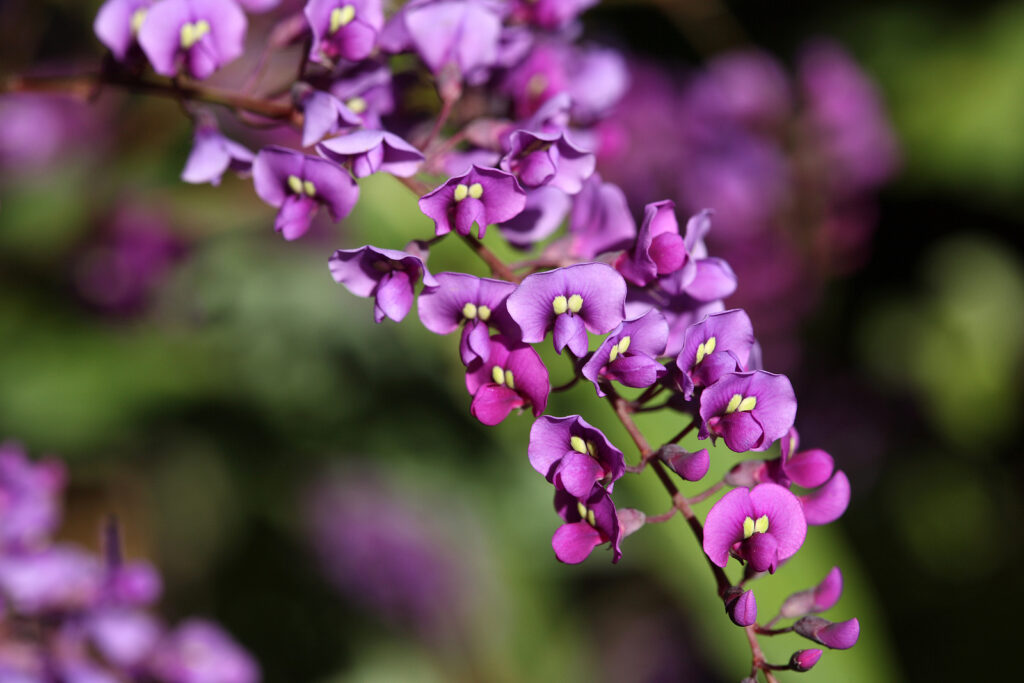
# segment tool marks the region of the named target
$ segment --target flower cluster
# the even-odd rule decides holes
[[[757,605],[747,580],[776,571],[802,547],[809,526],[834,521],[849,501],[849,482],[823,450],[797,451],[795,393],[788,378],[764,370],[749,315],[724,303],[737,289],[737,277],[727,261],[710,255],[706,242],[720,209],[728,232],[744,199],[710,189],[684,222],[672,200],[647,197],[639,222],[630,212],[623,189],[596,173],[605,135],[602,123],[629,87],[626,63],[615,51],[572,43],[578,14],[593,2],[556,0],[411,0],[387,16],[380,0],[309,0],[301,14],[281,20],[269,45],[305,44],[300,76],[284,102],[229,99],[223,103],[293,124],[293,146],[269,145],[254,154],[222,135],[204,116],[197,123],[195,147],[182,177],[191,182],[217,183],[228,169],[252,176],[257,196],[279,211],[273,228],[289,241],[303,237],[321,206],[336,222],[348,215],[359,199],[359,180],[375,173],[390,174],[416,193],[421,212],[433,221],[434,235],[415,235],[404,249],[372,245],[337,250],[328,260],[331,276],[356,296],[374,298],[374,320],[402,321],[416,304],[422,325],[441,336],[460,330],[459,349],[471,415],[491,426],[514,414],[533,420],[527,451],[529,462],[553,488],[554,509],[562,520],[551,541],[556,558],[567,563],[579,563],[604,544],[618,562],[623,539],[643,526],[679,514],[701,529],[691,504],[732,486],[711,508],[700,535],[730,619],[759,633],[795,632],[829,647],[849,647],[857,637],[857,621],[832,624],[814,615],[839,599],[833,583],[786,601],[779,618],[801,618],[792,627],[774,630],[756,625]],[[145,57],[158,74],[201,80],[240,54],[246,28],[245,12],[232,0],[108,0],[97,19],[96,32],[128,70]],[[550,335],[555,351],[610,404],[640,450],[639,464],[628,467],[623,452],[582,415],[546,416],[551,387],[549,371],[535,347]],[[766,451],[782,440],[779,459],[743,461],[693,501],[680,494],[670,472],[689,482],[702,481],[710,468],[707,448],[692,454],[676,444],[692,431],[737,453]],[[655,517],[614,505],[615,482],[651,467],[674,500],[671,515]],[[491,277],[429,270],[429,248],[443,240],[462,240],[491,267]],[[651,448],[630,415],[662,408],[689,416],[678,436],[658,449]],[[740,78],[727,104],[756,119],[773,98]],[[528,258],[514,268],[502,262],[481,242],[491,225]],[[414,89],[427,76],[436,85],[436,116],[424,117]],[[755,657],[754,672],[782,668],[807,670],[821,653],[804,649],[788,665],[770,666]],[[731,557],[745,565],[744,579],[734,584],[724,573]],[[250,12],[276,4],[247,2]]]
[[[106,528],[102,557],[75,545],[52,540],[61,519],[61,496],[67,479],[63,463],[52,458],[32,463],[18,445],[0,444],[0,594],[3,600],[3,636],[0,640],[0,680],[45,683],[51,681],[86,681],[97,683],[128,681],[256,683],[260,677],[258,665],[221,627],[205,619],[191,618],[172,628],[148,611],[162,593],[162,580],[157,570],[148,562],[123,560],[116,523]]]

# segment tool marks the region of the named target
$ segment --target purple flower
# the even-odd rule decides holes
[[[846,474],[840,470],[834,470],[834,460],[828,453],[820,449],[812,449],[796,452],[799,445],[799,435],[794,427],[781,443],[781,457],[767,462],[766,476],[787,487],[791,482],[803,488],[815,489],[798,496],[804,508],[805,517],[810,525],[824,525],[836,520],[845,512],[850,500],[850,485]]]
[[[219,626],[209,621],[198,619],[190,619],[182,623],[159,643],[153,657],[152,666],[154,673],[163,681],[170,683],[257,683],[260,679],[259,667],[253,658]]]
[[[162,629],[158,621],[150,615],[135,609],[119,607],[108,607],[94,611],[88,615],[85,627],[90,639],[105,660],[120,668],[135,668],[142,664],[154,649],[162,634]]]
[[[501,168],[516,175],[523,186],[533,188],[549,184],[571,195],[579,193],[585,180],[594,173],[595,157],[572,144],[563,133],[536,133],[518,129],[511,134],[509,151],[500,163]]]
[[[394,111],[394,96],[391,83],[391,70],[387,65],[373,60],[367,60],[343,70],[329,87],[330,93],[343,102],[346,108],[360,118],[363,126],[367,128],[382,128],[380,117]]]
[[[461,75],[469,75],[491,66],[497,59],[502,20],[498,7],[485,0],[413,0],[391,19],[387,32],[391,34],[386,48],[392,51],[403,51],[406,45],[411,44],[432,72],[438,75],[448,65],[456,67]]]
[[[313,32],[313,38],[309,57],[311,61],[332,65],[340,59],[357,62],[369,56],[375,44],[378,32],[382,29],[384,21],[380,0],[309,0],[304,8],[305,15]]]
[[[15,443],[0,444],[0,545],[0,549],[24,549],[37,546],[56,530],[60,519],[60,502],[59,497],[65,486],[66,472],[63,464],[55,460],[46,460],[36,463],[31,462],[23,450]]]
[[[553,186],[547,185],[528,191],[524,210],[513,218],[498,225],[502,235],[512,246],[522,249],[529,249],[534,244],[547,238],[558,229],[568,214],[573,202],[567,194]]]
[[[637,319],[623,322],[606,338],[582,368],[582,375],[593,382],[599,396],[605,396],[600,380],[613,380],[630,387],[644,388],[652,385],[665,374],[667,368],[656,360],[663,353],[668,335],[668,324],[660,313],[653,309]]]
[[[544,29],[558,29],[564,27],[574,20],[582,11],[597,4],[598,0],[517,0],[513,15]]]
[[[705,522],[703,549],[713,564],[725,568],[730,554],[749,563],[754,570],[774,573],[779,563],[794,555],[804,542],[807,527],[799,501],[786,489],[775,484],[761,484],[752,489],[737,488],[724,495],[709,511]]]
[[[831,478],[822,486],[806,494],[798,496],[803,508],[808,524],[815,525],[824,525],[836,520],[843,514],[848,506],[850,498],[850,485],[847,475],[841,470],[837,470]]]
[[[72,610],[79,610],[92,606],[100,595],[103,579],[103,568],[95,557],[73,546],[67,545],[55,545],[41,551],[0,556],[0,591],[6,598],[11,608],[21,614],[31,615]]]
[[[647,286],[659,276],[672,274],[685,267],[690,271],[683,277],[686,282],[692,281],[696,275],[695,255],[706,253],[702,241],[710,227],[710,211],[706,210],[693,216],[687,223],[685,236],[680,234],[675,212],[675,203],[670,200],[664,200],[646,205],[643,219],[632,254],[622,254],[616,262],[616,267],[628,281],[639,286]],[[690,252],[697,252],[692,257]]]
[[[484,236],[487,225],[507,221],[519,214],[525,206],[527,196],[513,175],[496,169],[484,168],[474,165],[469,172],[453,178],[421,198],[418,203],[423,213],[434,220],[437,236],[446,234],[454,228],[459,234],[469,235],[473,224],[477,222],[480,237]]]
[[[566,491],[577,499],[588,499],[595,485],[599,485],[611,492],[614,483],[625,473],[625,463],[623,453],[609,442],[605,435],[578,415],[564,417],[541,416],[534,423],[531,429],[528,452],[531,465],[558,489]]]
[[[724,599],[726,612],[735,625],[742,627],[750,626],[755,623],[757,618],[757,608],[755,596],[752,590],[746,590],[733,586],[727,591]]]
[[[701,419],[700,438],[722,437],[730,449],[738,453],[750,450],[762,451],[768,449],[773,442],[785,435],[793,424],[797,406],[795,395],[790,381],[784,376],[761,371],[726,374],[714,384],[704,389],[700,399],[700,415]]]
[[[535,417],[540,415],[545,409],[550,388],[548,373],[541,359],[533,348],[501,335],[495,335],[490,338],[491,347],[486,361],[478,360],[468,370],[466,377],[466,388],[472,396],[471,413],[484,424],[495,425],[504,420],[513,409],[531,405]]]
[[[516,288],[514,284],[505,281],[476,277],[468,274],[444,272],[435,276],[438,287],[424,292],[418,300],[418,309],[420,320],[427,329],[437,334],[448,334],[463,325],[460,343],[460,352],[463,364],[468,366],[476,360],[488,362],[491,345],[489,327],[494,325],[501,331],[512,332],[504,302],[508,296]]]
[[[347,216],[358,200],[359,189],[349,173],[332,162],[273,145],[260,151],[253,164],[253,176],[256,192],[263,201],[280,209],[275,222],[275,230],[281,233],[286,240],[294,240],[304,235],[308,230],[314,213],[321,204],[326,206],[332,218],[337,221]]]
[[[855,645],[859,637],[859,622],[856,618],[837,623],[815,616],[806,616],[796,622],[793,626],[795,632],[809,639],[833,649],[849,649]]]
[[[341,136],[332,138],[317,145],[317,151],[326,158],[349,168],[357,179],[381,171],[400,177],[410,177],[417,172],[424,157],[416,148],[395,134],[381,130],[360,130]]]
[[[823,653],[821,649],[806,649],[795,652],[791,657],[789,665],[792,670],[800,672],[805,672],[811,669],[819,660]]]
[[[244,13],[233,0],[163,0],[149,8],[138,34],[138,41],[156,72],[165,76],[176,76],[182,66],[189,75],[200,80],[209,77],[216,69],[240,56],[243,52],[247,21]]]
[[[398,323],[409,313],[415,294],[415,286],[422,276],[425,289],[439,287],[438,283],[427,269],[424,260],[426,253],[413,253],[367,246],[355,249],[336,251],[329,260],[331,274],[335,281],[345,286],[352,294],[362,297],[375,296],[374,318],[379,324],[386,317]]]
[[[509,297],[507,304],[509,314],[521,328],[523,341],[529,343],[541,343],[549,330],[554,329],[553,339],[555,348],[559,353],[568,346],[571,352],[578,357],[585,355],[588,349],[587,330],[597,334],[607,333],[623,320],[626,285],[620,275],[611,267],[601,263],[587,263],[529,275]]]
[[[594,548],[604,543],[609,543],[613,551],[613,564],[621,558],[619,542],[622,535],[616,509],[607,490],[602,487],[595,487],[590,496],[581,501],[568,492],[556,489],[555,496],[555,506],[557,513],[567,522],[558,528],[552,538],[552,546],[558,561],[570,564],[578,564],[587,558]]]
[[[362,119],[345,104],[331,93],[317,90],[312,90],[300,99],[304,115],[303,126],[302,147],[309,147],[326,137],[361,125]]]
[[[204,122],[196,126],[193,147],[181,175],[181,179],[185,182],[198,184],[207,183],[218,186],[224,173],[229,169],[240,175],[249,174],[255,155],[247,148],[225,137],[214,124]]]
[[[601,253],[625,248],[637,235],[637,228],[622,190],[616,184],[603,182],[596,172],[588,180],[575,198],[568,228],[571,238],[569,253],[585,259],[591,259]]]
[[[784,618],[794,618],[826,611],[837,603],[841,595],[843,587],[843,580],[842,575],[838,567],[833,567],[823,580],[814,588],[798,592],[791,595],[785,600],[780,609],[780,616]]]
[[[710,315],[700,322],[687,328],[682,349],[676,359],[676,364],[680,371],[680,388],[687,400],[691,400],[696,386],[710,386],[727,373],[747,371],[751,350],[755,341],[751,321],[745,311],[736,309]]]
[[[147,16],[148,10],[155,0],[107,0],[101,7],[94,21],[94,32],[102,43],[107,46],[118,60],[123,61],[131,48]]]
[[[659,458],[681,477],[688,481],[699,481],[705,477],[710,467],[710,456],[707,449],[702,449],[696,452],[689,452],[675,444],[667,444],[659,449],[658,454]]]

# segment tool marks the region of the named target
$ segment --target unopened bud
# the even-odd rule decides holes
[[[795,652],[791,657],[789,666],[793,671],[802,672],[808,671],[816,664],[824,652],[819,649],[807,649]]]
[[[724,598],[726,611],[732,621],[738,626],[745,627],[756,623],[757,613],[756,599],[752,590],[746,590],[733,586],[727,590]]]
[[[823,618],[812,616],[807,616],[796,622],[793,627],[794,631],[800,635],[833,649],[848,649],[855,645],[859,637],[859,621],[855,618],[842,622],[834,623]]]
[[[710,457],[707,448],[693,453],[687,451],[675,444],[665,444],[658,452],[657,456],[682,478],[688,481],[699,481],[707,474],[710,464]]]
[[[618,509],[617,514],[620,531],[620,539],[628,536],[640,529],[646,522],[646,515],[642,511],[634,509]]]
[[[765,461],[761,460],[748,460],[739,463],[732,468],[725,476],[723,480],[728,486],[735,487],[754,487],[760,480],[758,476],[765,466]]]

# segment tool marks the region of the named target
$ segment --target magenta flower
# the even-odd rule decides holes
[[[752,590],[746,590],[736,587],[730,587],[725,596],[724,600],[726,612],[735,625],[742,627],[750,626],[755,623],[757,618],[757,608],[755,596]]]
[[[589,498],[593,488],[597,484],[611,492],[615,481],[625,473],[625,463],[623,453],[609,442],[606,436],[579,416],[575,415],[566,417],[541,416],[534,423],[531,429],[528,454],[531,465],[558,489],[563,490],[580,500]]]
[[[418,302],[419,319],[427,329],[437,334],[449,334],[462,324],[463,328],[460,343],[460,353],[463,363],[468,366],[475,361],[488,362],[491,346],[489,329],[492,325],[503,332],[513,332],[513,327],[504,308],[504,303],[509,294],[515,289],[515,285],[505,281],[477,277],[461,273],[442,272],[435,276],[438,287],[422,294]]]
[[[696,452],[689,452],[675,444],[667,444],[659,449],[658,454],[661,460],[682,478],[688,481],[700,481],[708,473],[710,465],[710,455],[707,449],[702,449]]]
[[[621,558],[619,543],[622,533],[616,509],[607,490],[602,487],[595,487],[587,500],[580,500],[566,491],[555,489],[555,506],[557,513],[567,522],[557,529],[552,539],[552,546],[558,560],[568,564],[578,564],[587,558],[594,548],[604,543],[609,543],[613,551],[613,564]]]
[[[340,59],[357,62],[369,56],[374,47],[378,32],[383,28],[384,20],[380,0],[308,0],[304,12],[313,34],[309,57],[311,61],[332,65]]]
[[[797,621],[793,626],[795,632],[809,639],[833,649],[848,649],[854,646],[859,638],[859,621],[855,618],[842,622],[834,623],[821,617],[811,616],[806,616]]]
[[[824,525],[836,520],[845,512],[850,500],[850,485],[846,474],[840,470],[835,470],[832,456],[820,449],[810,449],[798,452],[799,435],[794,427],[781,442],[781,457],[765,462],[767,467],[766,476],[782,485],[787,486],[791,483],[806,489],[814,489],[805,494],[797,495],[804,509],[805,517],[809,525]]]
[[[94,21],[94,31],[99,39],[113,54],[119,61],[123,61],[131,48],[136,42],[136,38],[146,18],[149,8],[156,0],[107,0],[100,8]]]
[[[848,506],[851,494],[849,481],[847,475],[841,470],[837,470],[833,476],[823,486],[808,493],[798,496],[803,507],[809,525],[824,525],[836,520],[843,514]]]
[[[606,338],[582,368],[582,375],[593,383],[598,395],[604,397],[605,393],[601,386],[601,380],[617,381],[626,386],[640,388],[651,386],[667,372],[665,366],[656,360],[663,353],[668,334],[668,325],[663,316],[653,309],[637,319],[623,322]]]
[[[587,330],[597,334],[607,333],[624,320],[625,281],[614,269],[602,263],[585,263],[527,276],[507,301],[508,312],[521,329],[523,342],[541,343],[549,330],[554,330],[553,339],[555,348],[559,353],[568,346],[571,352],[578,357],[585,355],[588,349]]]
[[[305,96],[301,97],[301,105],[303,112],[303,124],[302,147],[309,147],[326,137],[346,130],[350,130],[361,125],[363,120],[345,104],[331,93],[317,90],[310,90]]]
[[[380,171],[386,172],[398,177],[410,177],[417,172],[424,158],[420,151],[395,134],[381,130],[361,130],[326,140],[317,146],[317,151],[324,157],[348,168],[356,178],[362,178]]]
[[[843,585],[843,577],[838,567],[833,567],[823,580],[814,588],[798,592],[791,595],[784,601],[780,610],[780,616],[784,618],[795,618],[826,611],[837,603],[842,593]]]
[[[706,210],[691,217],[687,224],[685,234],[681,234],[675,212],[675,203],[669,199],[645,205],[644,216],[632,254],[622,254],[615,265],[627,280],[638,286],[646,286],[661,275],[669,275],[687,266],[691,271],[696,268],[695,258],[706,255],[706,250],[703,246],[703,239],[710,228],[710,211]],[[695,275],[689,274],[686,279],[691,281]]]
[[[369,245],[357,249],[337,250],[329,259],[330,272],[335,281],[345,286],[352,294],[362,297],[375,296],[374,319],[378,324],[386,317],[399,323],[410,311],[415,295],[415,286],[422,277],[425,289],[439,287],[438,283],[427,269],[424,260],[426,253],[414,253],[374,247]]]
[[[791,657],[789,665],[792,670],[799,672],[805,672],[811,669],[821,658],[823,651],[819,649],[806,649],[795,652]]]
[[[203,122],[196,126],[193,147],[181,175],[181,179],[185,182],[198,184],[205,183],[218,186],[224,173],[229,170],[241,175],[249,174],[255,155],[246,147],[227,138],[211,123]]]
[[[724,568],[731,554],[743,561],[749,562],[753,570],[774,572],[779,563],[794,555],[804,542],[807,527],[799,501],[786,489],[775,484],[762,484],[751,489],[737,488],[724,495],[709,511],[705,522],[703,549],[713,564]]]
[[[202,80],[210,76],[221,66],[242,55],[247,27],[246,15],[233,0],[163,0],[150,7],[138,32],[138,41],[156,72],[167,77],[176,76],[181,69],[194,78]]]
[[[170,683],[256,683],[260,680],[259,667],[255,661],[232,637],[216,624],[202,619],[190,619],[181,624],[160,642],[153,656],[151,666],[160,680]]]
[[[509,152],[500,160],[500,168],[516,175],[523,187],[534,188],[549,184],[571,195],[579,193],[583,186],[583,182],[593,174],[596,162],[594,155],[578,148],[567,139],[564,132],[556,133],[541,133],[518,130],[511,134]]]
[[[326,206],[332,218],[337,221],[348,215],[358,200],[359,189],[349,173],[332,162],[288,149],[272,146],[260,151],[253,164],[253,178],[257,195],[268,204],[280,208],[275,223],[275,230],[281,233],[286,240],[293,240],[302,236],[308,231],[313,215],[321,204]]]
[[[702,421],[699,438],[722,437],[730,449],[738,453],[750,450],[762,451],[768,449],[772,443],[785,435],[793,424],[797,407],[795,395],[789,379],[784,376],[762,371],[726,374],[714,384],[704,389],[700,399],[700,416]]]
[[[751,351],[755,342],[752,325],[746,312],[738,309],[710,315],[698,323],[689,327],[685,333],[682,350],[675,361],[680,371],[679,384],[687,400],[692,398],[695,387],[712,385],[725,374],[732,372],[741,372],[750,369],[748,365]]]
[[[460,176],[454,177],[419,199],[420,210],[435,221],[436,235],[445,235],[454,228],[459,234],[469,235],[473,224],[477,223],[479,236],[483,237],[488,225],[510,220],[522,211],[526,203],[526,195],[513,175],[502,171],[473,165],[470,171]]]
[[[531,406],[535,417],[540,415],[545,409],[550,388],[548,373],[540,357],[533,348],[498,334],[490,338],[491,347],[486,361],[478,360],[469,369],[466,375],[467,390],[473,397],[470,412],[484,424],[495,425],[504,420],[513,409]]]

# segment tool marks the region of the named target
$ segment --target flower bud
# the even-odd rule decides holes
[[[658,457],[682,478],[688,481],[699,481],[707,474],[710,464],[709,451],[705,449],[692,453],[685,450],[675,444],[667,444],[658,450]]]
[[[815,588],[794,593],[787,598],[780,609],[780,615],[784,618],[795,618],[828,610],[837,603],[841,595],[843,583],[842,575],[838,567],[834,567]]]
[[[794,623],[793,630],[800,635],[833,649],[848,649],[855,645],[859,637],[859,621],[855,618],[847,621],[835,623],[819,617],[807,616]]]
[[[824,652],[819,649],[807,649],[795,652],[791,657],[789,665],[790,669],[799,672],[805,672],[811,669],[818,661]]]
[[[761,460],[747,460],[737,464],[727,473],[723,479],[726,485],[733,487],[752,487],[761,481],[759,474],[765,466],[765,461]]]
[[[728,589],[724,598],[726,611],[730,618],[737,626],[745,627],[756,623],[757,609],[755,597],[752,590],[744,590],[735,586]]]
[[[620,539],[630,535],[640,529],[646,522],[646,514],[639,510],[633,509],[619,509],[617,513],[620,531]]]

